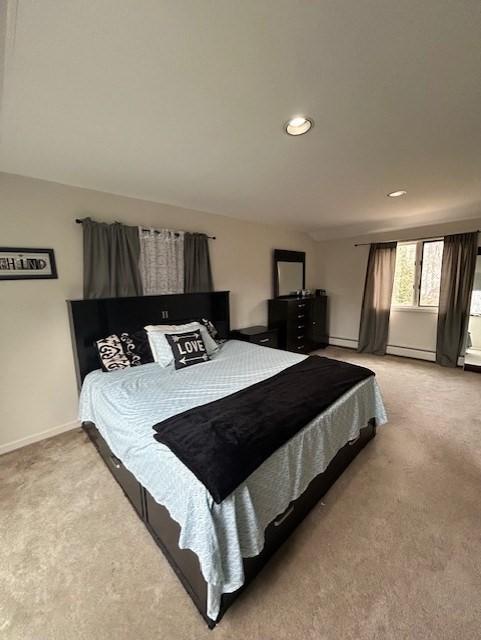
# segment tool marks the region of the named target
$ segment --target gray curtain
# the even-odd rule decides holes
[[[82,220],[83,234],[84,282],[84,298],[117,297],[142,295],[142,285],[139,267],[140,251],[139,228],[128,226],[118,223],[109,224],[93,222],[90,218],[86,218]]]
[[[469,308],[476,264],[478,233],[469,233],[446,236],[444,240],[437,332],[436,357],[437,363],[443,366],[456,367],[458,358],[462,348],[469,318]]]
[[[208,239],[205,234],[193,233],[184,233],[184,290],[186,293],[193,292],[207,292],[213,290],[213,284],[208,243]]]
[[[371,244],[369,254],[362,307],[358,347],[358,351],[381,355],[385,354],[387,345],[391,302],[394,279],[397,242]]]

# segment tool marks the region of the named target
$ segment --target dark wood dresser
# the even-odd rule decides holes
[[[315,296],[302,298],[276,298],[268,301],[268,319],[269,329],[277,329],[279,348],[299,353],[307,353],[313,350],[326,347],[328,343],[327,316],[327,296]]]

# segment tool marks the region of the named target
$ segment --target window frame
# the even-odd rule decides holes
[[[444,237],[442,237],[411,241],[398,242],[398,246],[403,245],[416,245],[414,281],[413,288],[413,305],[397,305],[391,302],[391,310],[398,311],[411,311],[427,313],[438,313],[439,308],[439,304],[434,306],[430,305],[420,305],[423,263],[424,249],[424,245],[430,243],[444,241]]]

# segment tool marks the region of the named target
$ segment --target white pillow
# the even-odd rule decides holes
[[[171,334],[180,333],[193,330],[200,330],[209,357],[220,348],[210,335],[205,326],[198,322],[192,322],[181,325],[149,325],[144,327],[147,333],[154,360],[164,368],[173,362],[173,354],[170,346],[164,334]]]

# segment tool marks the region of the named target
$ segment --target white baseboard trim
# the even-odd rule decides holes
[[[387,345],[386,354],[435,362],[436,358],[435,352],[431,351],[395,345]],[[347,338],[329,337],[329,344],[335,346],[345,347],[353,349],[357,349],[359,340]]]
[[[358,345],[358,340],[354,339],[344,338],[333,337],[329,337],[329,345],[336,346],[344,347],[353,349],[357,349]]]
[[[413,348],[398,346],[392,346],[388,345],[386,349],[386,354],[417,359],[429,361],[434,362],[436,361],[436,356],[435,352],[427,350],[422,350]]]
[[[388,344],[386,351],[387,354],[429,361],[432,362],[436,362],[436,352],[427,350],[422,350],[399,346],[389,346]],[[464,356],[459,356],[457,362],[457,366],[462,367],[464,366]]]
[[[22,438],[9,443],[0,444],[0,455],[7,453],[42,440],[46,439],[70,430],[80,427],[80,421],[74,421],[61,425],[59,425],[50,429]]]

